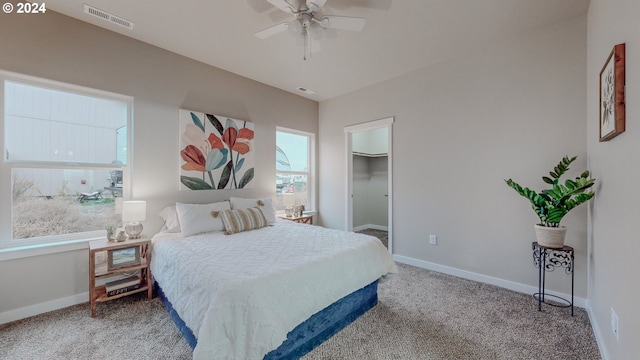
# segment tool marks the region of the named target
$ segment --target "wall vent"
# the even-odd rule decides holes
[[[84,13],[91,15],[118,25],[126,28],[132,30],[134,26],[134,23],[125,19],[119,17],[106,12],[89,5],[84,4]]]

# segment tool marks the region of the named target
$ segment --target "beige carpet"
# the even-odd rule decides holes
[[[513,292],[488,285],[399,264],[400,275],[379,286],[380,303],[352,324],[304,357],[305,360],[328,359],[515,359],[601,359],[585,310],[577,308],[574,318],[570,316],[569,310],[547,306],[540,313],[532,296]],[[150,301],[140,296],[130,296],[98,306],[97,318],[91,318],[89,304],[83,304],[0,326],[0,359],[191,359],[191,351],[157,297]]]
[[[356,232],[359,233],[370,235],[376,237],[382,242],[384,246],[388,248],[388,232],[383,230],[369,229],[364,229]]]

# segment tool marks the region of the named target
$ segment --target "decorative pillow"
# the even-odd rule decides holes
[[[168,232],[172,233],[181,232],[181,231],[175,204],[164,208],[159,214],[160,217],[162,217],[165,223],[162,230],[164,232]]]
[[[273,205],[273,200],[270,198],[266,198],[256,199],[248,198],[230,197],[231,209],[235,210],[238,209],[244,209],[248,208],[259,207],[262,211],[265,217],[270,224],[276,223],[276,214],[275,209]]]
[[[178,217],[182,236],[188,236],[206,232],[217,231],[223,231],[225,228],[221,220],[213,218],[210,215],[212,211],[221,211],[230,209],[230,203],[227,201],[207,204],[190,204],[176,203],[176,210]]]
[[[214,218],[220,218],[222,221],[226,230],[224,234],[228,235],[245,231],[257,229],[268,226],[270,226],[261,209],[257,207],[251,208],[219,211],[212,211],[211,214]]]

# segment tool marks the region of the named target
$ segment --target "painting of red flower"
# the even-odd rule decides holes
[[[179,113],[180,129],[180,179],[181,187],[192,190],[235,189],[247,188],[251,186],[254,175],[254,161],[253,152],[254,126],[252,122],[233,119],[215,115],[180,109]]]

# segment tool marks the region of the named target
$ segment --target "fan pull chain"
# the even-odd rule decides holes
[[[304,44],[304,54],[303,58],[305,61],[309,58],[311,57],[311,46],[308,29],[305,27],[303,28]]]

